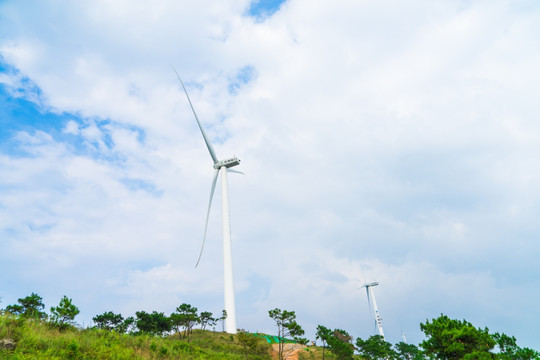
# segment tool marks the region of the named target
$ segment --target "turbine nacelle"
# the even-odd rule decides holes
[[[367,287],[365,288],[376,286],[380,284],[377,282],[373,282],[371,283],[367,283],[363,285],[362,286],[361,288]]]
[[[216,169],[220,169],[221,167],[230,168],[236,166],[240,164],[240,160],[236,157],[232,157],[232,158],[216,161],[213,166]]]

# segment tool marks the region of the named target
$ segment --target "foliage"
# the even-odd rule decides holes
[[[354,347],[352,343],[352,338],[345,330],[339,329],[335,329],[327,339],[328,348],[338,359],[343,360],[353,359],[352,358],[354,351]]]
[[[140,333],[145,333],[155,335],[160,335],[171,330],[171,326],[170,319],[161,312],[159,313],[155,311],[151,313],[147,313],[144,311],[136,312],[136,319],[135,323]]]
[[[42,301],[42,297],[37,294],[32,292],[28,297],[18,299],[18,304],[10,305],[5,308],[5,311],[15,315],[21,316],[26,318],[43,319],[47,317],[46,313],[42,311],[45,307]]]
[[[365,340],[359,338],[355,341],[359,352],[362,356],[368,360],[397,359],[397,353],[392,349],[392,345],[384,339],[382,335],[374,335]]]
[[[302,349],[297,353],[298,355],[298,360],[322,360],[323,358],[323,347],[314,346],[313,347],[309,347]],[[324,359],[328,360],[332,359],[336,359],[336,357],[331,353],[326,353]]]
[[[217,320],[213,318],[213,314],[210,312],[204,311],[206,312],[201,312],[199,316],[199,321],[202,330],[205,330],[206,326],[213,326]]]
[[[481,329],[475,327],[470,323],[464,320],[449,319],[446,315],[441,314],[438,318],[420,324],[420,327],[427,337],[421,344],[427,355],[432,355],[441,360],[468,359],[494,359],[495,357],[491,352],[496,343],[494,339],[491,337],[487,328]]]
[[[482,329],[476,328],[469,322],[450,319],[446,316],[442,314],[437,318],[419,325],[428,338],[420,344],[427,354],[442,360],[451,359],[462,359],[466,360],[473,359],[530,360],[540,360],[540,353],[534,350],[517,346],[515,338],[507,335],[498,333],[490,334],[487,328]],[[498,350],[493,352],[496,345]]]
[[[136,327],[136,323],[134,317],[130,316],[130,317],[125,318],[121,327],[121,329],[119,329],[119,332],[126,333],[132,333]]]
[[[79,308],[73,304],[71,299],[64,295],[60,301],[59,305],[56,307],[51,307],[51,323],[57,326],[61,329],[64,329],[74,324],[74,319],[80,312]]]
[[[304,330],[301,327],[296,321],[296,316],[294,311],[282,310],[278,308],[269,311],[269,316],[275,321],[278,328],[278,332],[277,335],[279,339],[278,356],[279,360],[285,359],[286,355],[284,352],[284,344],[285,338],[289,337],[293,337],[296,341],[304,341],[304,339],[300,339],[299,337],[304,334]]]
[[[529,360],[540,359],[540,353],[532,349],[526,348],[521,348],[517,346],[515,337],[504,334],[495,333],[492,336],[496,343],[498,347],[499,351],[496,358],[503,360]]]
[[[58,360],[63,359],[136,360],[170,360],[174,359],[193,360],[199,359],[220,360],[245,360],[245,352],[235,337],[232,342],[228,335],[208,331],[194,330],[190,338],[190,342],[177,335],[164,337],[158,337],[148,334],[133,335],[93,328],[81,330],[71,327],[61,332],[56,328],[43,321],[30,321],[24,318],[7,314],[0,316],[0,339],[9,338],[16,342],[15,350],[0,349],[0,360]],[[250,356],[252,360],[268,360],[268,356]]]
[[[222,327],[222,331],[225,332],[225,320],[227,319],[228,315],[226,310],[222,310],[222,316],[216,320],[221,321]]]
[[[184,303],[176,308],[176,312],[170,315],[171,325],[175,328],[178,333],[182,327],[184,330],[184,337],[187,337],[191,332],[195,324],[196,324],[201,320],[197,314],[197,308],[192,306],[189,304]]]
[[[129,327],[135,320],[131,317],[127,318],[129,319],[124,319],[121,314],[115,314],[111,310],[100,315],[97,315],[92,319],[96,325],[97,328],[112,331],[122,332],[126,332]]]
[[[332,336],[332,331],[324,326],[323,325],[319,325],[317,326],[316,335],[316,339],[320,339],[322,343],[322,356],[323,360],[325,359],[325,349],[327,344],[327,340]]]
[[[270,352],[271,346],[261,338],[257,337],[253,334],[247,332],[243,329],[238,329],[236,338],[238,342],[244,350],[245,358],[247,360],[251,357],[251,358],[270,359]]]
[[[423,352],[414,344],[409,344],[404,342],[400,342],[394,345],[395,351],[397,357],[396,358],[400,360],[421,360],[425,359]]]

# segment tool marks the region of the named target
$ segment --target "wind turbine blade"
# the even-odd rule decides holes
[[[243,175],[244,175],[246,174],[242,172],[237,170],[228,168],[227,171],[228,172],[233,173],[237,173]]]
[[[368,297],[368,302],[369,314],[369,318],[372,319],[373,319],[373,312],[371,306],[371,297],[369,295],[369,286],[366,286],[366,293]],[[377,320],[374,321],[377,322]]]
[[[180,82],[188,100],[190,106],[200,129],[205,142],[211,157],[213,161],[215,164],[218,160],[214,150],[200,122],[192,104],[190,98],[186,89],[179,75],[173,66],[171,64],[171,66],[176,74]]]
[[[195,268],[197,267],[201,259],[203,253],[205,242],[207,232],[207,228],[208,224],[210,211],[213,197],[219,172],[219,169],[215,169],[211,188],[207,213],[206,218],[204,235],[200,253],[197,262],[195,266]]]

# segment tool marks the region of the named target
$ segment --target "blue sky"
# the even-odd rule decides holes
[[[30,88],[29,92],[33,92],[39,99],[40,91],[29,79],[24,79],[24,87],[11,88],[3,84],[0,89],[0,93],[2,105],[1,107],[2,115],[1,113],[2,128],[6,130],[2,132],[2,140],[4,141],[10,138],[15,131],[32,128],[38,128],[51,130],[58,126],[58,118],[44,109],[40,109],[40,105],[34,102],[28,100],[21,94],[26,91],[25,87]],[[2,73],[9,74],[17,73],[17,70],[7,64],[2,63],[0,69]]]
[[[278,11],[280,7],[285,1],[283,0],[255,0],[250,3],[248,14],[258,19],[259,20],[263,20],[273,15],[277,11]]]
[[[223,306],[219,192],[211,215],[206,250],[198,269],[194,268],[200,246],[213,166],[171,64],[184,79],[195,107],[219,157],[238,156],[245,176],[229,176],[238,326],[255,331],[274,331],[266,312],[276,307],[297,311],[298,320],[311,338],[318,324],[348,330],[354,337],[372,335],[373,328],[364,292],[358,289],[365,281],[380,281],[375,291],[388,340],[398,342],[402,329],[415,344],[423,340],[418,324],[442,313],[516,336],[520,345],[540,348],[535,334],[539,291],[539,154],[540,134],[536,95],[540,82],[539,7],[531,3],[526,8],[509,1],[375,3],[298,1],[252,3],[246,0],[191,2],[162,1],[154,2],[34,2],[2,1],[0,5],[0,291],[3,306],[36,291],[50,308],[65,294],[81,308],[79,323],[89,325],[93,316],[109,310],[132,316],[136,310],[172,312],[182,301],[218,314]]]

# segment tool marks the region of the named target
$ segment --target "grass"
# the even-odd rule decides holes
[[[205,359],[242,360],[246,359],[246,352],[234,335],[224,333],[198,330],[194,330],[190,337],[185,339],[178,335],[160,337],[149,335],[131,335],[96,329],[83,329],[71,328],[61,331],[42,321],[25,319],[7,315],[0,315],[0,339],[13,339],[16,343],[15,350],[0,349],[0,359],[14,359],[18,360],[35,359],[43,360],[88,359],[105,360],[188,359]],[[270,347],[268,344],[266,354],[250,354],[249,359],[265,360],[270,358]],[[267,346],[261,341],[261,346]]]

